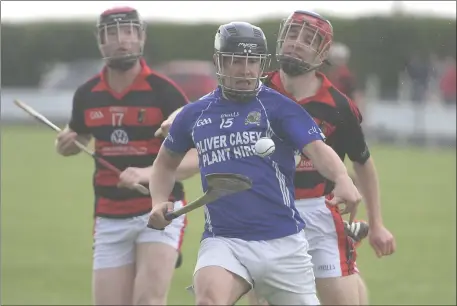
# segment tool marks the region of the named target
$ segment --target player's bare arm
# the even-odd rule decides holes
[[[150,180],[150,187],[151,197],[153,201],[153,206],[157,203],[166,202],[171,192],[176,179],[176,173],[177,169],[184,157],[183,154],[172,151],[164,146],[162,146],[154,163],[152,167],[151,175]]]
[[[378,257],[390,255],[395,252],[396,246],[395,239],[391,232],[384,226],[381,209],[379,183],[377,174],[373,159],[371,157],[363,164],[356,162],[353,163],[353,167],[358,179],[358,186],[364,198],[369,222],[370,225],[369,238],[370,243]]]
[[[164,228],[172,222],[165,220],[165,213],[169,210],[173,210],[173,203],[168,201],[168,198],[172,191],[176,178],[176,171],[184,157],[183,154],[174,152],[162,145],[157,157],[152,167],[151,175],[149,185],[152,202],[152,209],[148,224],[154,224],[154,228],[161,229],[159,228]]]
[[[177,170],[176,175],[176,180],[181,181],[187,179],[200,172],[199,168],[198,159],[198,152],[194,149],[190,149],[187,153],[183,159]],[[161,126],[155,133],[155,137],[166,137],[173,122],[176,117],[184,107],[180,107],[173,112],[166,120],[162,122]]]
[[[344,142],[346,146],[346,151],[353,164],[353,168],[357,177],[357,182],[366,203],[368,218],[370,226],[377,227],[382,226],[383,222],[380,205],[380,197],[378,177],[376,171],[374,163],[367,146],[362,128],[360,124],[362,121],[362,117],[358,109],[353,103],[352,101],[349,101],[348,108],[344,110],[345,114]]]
[[[78,154],[81,150],[75,145],[74,141],[76,140],[84,145],[87,145],[91,139],[91,135],[83,134],[78,134],[67,126],[64,130],[57,135],[56,142],[56,149],[59,154],[63,156],[70,156]]]
[[[292,103],[287,105],[283,104],[283,107],[277,109],[279,115],[281,115],[281,129],[294,144],[296,148],[301,148],[301,152],[310,159],[319,173],[326,178],[335,183],[335,187],[333,191],[334,197],[328,204],[331,205],[345,204],[346,208],[344,213],[350,212],[350,221],[352,222],[355,216],[357,206],[361,199],[361,196],[348,175],[346,167],[336,152],[324,142],[323,135],[313,119],[303,108],[293,101],[289,100]]]
[[[150,182],[152,166],[143,168],[130,167],[126,169],[120,174],[118,187],[134,188],[136,184],[145,184]],[[190,149],[184,157],[182,161],[176,170],[176,181],[182,181],[191,177],[199,172],[198,157],[196,149]]]
[[[182,181],[187,179],[195,175],[196,174],[200,173],[199,162],[198,157],[198,153],[196,149],[190,149],[186,154],[179,165],[176,172],[176,180],[178,181]]]
[[[362,163],[357,162],[353,162],[353,168],[355,173],[357,177],[357,184],[367,206],[368,219],[370,226],[375,226],[383,224],[380,205],[380,197],[378,177],[373,160],[371,156],[366,162]]]
[[[394,236],[384,227],[382,217],[380,198],[379,181],[373,159],[370,154],[361,125],[362,117],[357,107],[350,100],[349,107],[345,113],[345,132],[344,136],[347,154],[353,163],[353,166],[357,179],[358,186],[364,198],[370,227],[368,234],[369,241],[377,256],[380,257],[392,254],[396,248]]]
[[[322,141],[315,141],[308,144],[304,147],[302,151],[306,156],[310,158],[317,169],[324,177],[334,182],[344,179],[345,181],[348,177],[348,173],[345,165],[341,161],[341,160],[331,147],[330,147]]]

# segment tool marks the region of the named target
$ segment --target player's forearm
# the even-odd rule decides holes
[[[199,166],[198,155],[196,149],[191,149],[193,150],[188,151],[186,155],[181,162],[177,169],[176,174],[176,180],[178,181],[182,181],[191,177],[196,174],[200,172]]]
[[[175,179],[177,181],[182,181],[191,177],[199,172],[198,158],[194,155],[190,153],[190,156],[186,155],[181,163],[176,170]],[[145,184],[146,183],[150,183],[151,173],[153,166],[142,169],[139,183]],[[190,150],[188,154],[191,152]]]
[[[175,171],[166,167],[155,161],[151,169],[149,184],[150,193],[152,201],[152,207],[156,204],[162,203],[168,201],[169,196],[172,192],[175,181]]]
[[[370,224],[374,226],[378,224],[381,225],[383,224],[380,203],[380,199],[379,184],[377,175],[373,160],[370,158],[363,164],[353,163],[353,167],[357,177],[357,187],[359,188],[362,195],[365,200],[367,212],[368,220]]]
[[[184,157],[171,151],[162,145],[157,157],[152,166],[150,174],[149,187],[153,206],[159,203],[167,202],[170,195],[173,189],[176,179],[176,170]]]
[[[310,159],[319,173],[329,180],[337,183],[341,179],[347,179],[348,175],[347,170],[344,164],[334,150],[323,142],[321,141],[316,141],[309,144],[303,149],[303,153]]]

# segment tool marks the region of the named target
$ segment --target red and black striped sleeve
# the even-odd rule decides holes
[[[170,79],[164,76],[157,73],[153,73],[151,79],[153,88],[159,88],[160,92],[160,98],[163,102],[161,107],[164,118],[168,118],[174,111],[180,108],[188,103],[188,99],[185,94],[177,84]]]
[[[69,128],[79,134],[90,134],[90,130],[87,126],[85,122],[85,118],[84,113],[85,112],[84,108],[83,87],[79,87],[75,92],[73,96],[72,110],[71,117],[69,123]]]

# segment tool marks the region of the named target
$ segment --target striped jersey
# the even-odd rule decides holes
[[[105,80],[105,70],[78,88],[74,94],[72,114],[69,124],[70,128],[79,134],[85,134],[92,135],[95,140],[94,145],[96,154],[109,162],[122,171],[129,167],[145,168],[151,166],[155,159],[162,143],[162,139],[154,137],[154,133],[165,119],[174,111],[187,103],[187,99],[174,83],[165,77],[154,72],[141,60],[142,70],[130,87],[121,93],[112,91]],[[117,174],[96,162],[93,180],[95,197],[95,215],[110,218],[126,218],[140,215],[150,212],[152,206],[150,197],[142,194],[135,190],[117,187],[119,178]],[[169,199],[177,201],[184,199],[184,192],[182,184],[177,182]]]
[[[305,109],[313,118],[318,125],[325,136],[327,144],[332,147],[339,157],[344,161],[346,154],[351,161],[363,164],[370,158],[370,152],[366,143],[363,131],[361,126],[362,116],[358,108],[353,101],[338,90],[333,85],[322,73],[317,72],[317,76],[322,80],[321,86],[315,95],[295,102]],[[296,199],[313,198],[329,195],[334,187],[334,183],[323,177],[316,169],[311,161],[305,155],[301,154],[297,156],[297,167],[294,182]],[[284,88],[281,81],[279,71],[276,71],[268,73],[265,85],[276,90],[292,99],[294,99]]]
[[[224,98],[219,88],[195,102],[186,105],[176,118],[163,145],[170,151],[183,154],[193,147],[198,151],[203,191],[208,190],[205,175],[213,173],[234,173],[244,175],[252,180],[253,184],[251,189],[219,199],[205,207],[205,229],[202,238],[217,236],[236,238],[247,240],[270,240],[294,234],[304,229],[304,222],[299,215],[294,204],[294,189],[293,182],[295,171],[294,151],[302,149],[311,142],[323,139],[319,128],[305,110],[290,99],[269,88],[262,85],[258,95],[250,101],[245,103],[234,102]],[[254,145],[260,137],[269,137],[275,142],[275,152],[268,157],[263,158],[255,154]]]

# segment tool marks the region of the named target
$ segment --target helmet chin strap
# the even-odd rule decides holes
[[[319,68],[320,66],[321,65],[310,68],[306,66],[305,66],[300,62],[294,59],[286,57],[283,57],[279,59],[280,67],[280,69],[287,75],[292,77],[302,75],[313,71]]]
[[[123,72],[124,72],[132,68],[135,64],[139,57],[137,56],[130,56],[128,57],[108,59],[106,63],[109,68]]]
[[[241,103],[245,103],[251,101],[257,94],[257,92],[242,93],[238,91],[225,88],[222,85],[221,88],[222,94],[225,99]]]

